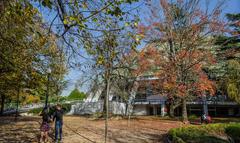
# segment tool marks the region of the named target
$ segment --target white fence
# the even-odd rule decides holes
[[[103,110],[103,101],[100,101],[96,102],[85,102],[77,103],[73,105],[72,104],[71,111],[67,114],[72,115],[76,115],[93,114],[98,112],[102,112]],[[124,103],[116,102],[112,102],[114,101],[110,102],[109,103],[109,112],[117,115],[121,115],[125,114],[126,109],[126,105]]]

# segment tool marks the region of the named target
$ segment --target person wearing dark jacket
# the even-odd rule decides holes
[[[62,137],[62,131],[63,119],[63,115],[64,111],[62,109],[60,104],[57,104],[55,112],[53,114],[53,121],[55,121],[55,140],[57,143],[59,138],[60,141],[61,143]]]

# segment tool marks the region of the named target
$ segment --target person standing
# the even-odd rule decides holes
[[[44,141],[44,142],[48,142],[48,133],[50,129],[50,125],[49,124],[51,121],[51,119],[49,115],[48,109],[46,106],[40,114],[41,117],[42,115],[42,123],[40,129],[41,132],[40,143]]]
[[[53,114],[53,121],[55,121],[55,142],[57,143],[58,141],[59,139],[61,143],[62,139],[62,131],[63,119],[63,115],[64,111],[62,109],[60,104],[57,104],[56,107],[56,109],[54,113]]]

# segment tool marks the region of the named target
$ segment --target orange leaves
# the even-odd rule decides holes
[[[216,61],[213,55],[206,49],[201,50],[197,49],[184,49],[177,52],[176,57],[176,58],[179,63],[183,63],[189,68],[191,68],[197,71],[202,70],[202,67],[206,65],[210,65],[216,63]]]
[[[163,75],[165,74],[165,78],[164,76],[163,81],[161,81],[163,84],[163,90],[174,90],[176,88],[177,84],[176,76],[173,74],[172,74],[169,72],[171,74],[167,75],[166,71]]]
[[[223,30],[224,25],[219,16],[221,14],[220,5],[216,5],[212,10],[206,11],[197,3],[185,0],[177,0],[173,2],[166,0],[159,0],[160,4],[159,10],[152,5],[152,14],[150,17],[152,18],[146,26],[142,25],[139,26],[139,33],[145,34],[145,38],[158,43],[142,50],[139,56],[139,71],[146,72],[150,71],[155,76],[160,78],[159,82],[162,86],[164,90],[174,90],[178,96],[185,96],[194,93],[201,93],[204,91],[208,91],[213,95],[215,90],[215,85],[207,76],[205,72],[204,74],[203,68],[216,62],[214,57],[211,53],[211,47],[214,43],[211,34],[215,34]],[[209,6],[207,2],[205,6]]]
[[[214,95],[215,91],[215,83],[212,81],[208,79],[208,77],[204,71],[202,70],[204,65],[213,64],[215,61],[211,53],[206,50],[205,51],[196,49],[196,50],[191,51],[187,51],[186,48],[178,53],[178,58],[180,58],[182,63],[186,66],[186,70],[183,71],[187,73],[181,73],[184,75],[188,74],[187,77],[191,82],[190,81],[190,85],[186,86],[188,87],[188,90],[197,89],[192,91],[194,92],[192,93],[203,94],[201,93],[207,91],[212,95]],[[184,93],[186,93],[185,88],[186,87],[182,85],[178,87],[179,89],[179,95],[181,95]],[[186,81],[182,83],[188,83],[188,81]]]
[[[156,65],[156,61],[160,59],[157,59],[158,53],[157,49],[150,46],[148,47],[147,47],[139,53],[138,59],[139,69],[143,71],[143,72],[153,67],[154,67],[158,66]]]
[[[183,97],[183,96],[187,96],[188,95],[187,92],[187,86],[183,84],[179,84],[177,87],[177,92],[178,96]]]
[[[215,87],[215,82],[212,81],[208,79],[207,75],[204,73],[203,73],[199,75],[198,82],[196,82],[196,86],[195,84],[198,93],[201,95],[202,95],[204,91],[208,91],[210,95],[214,95],[216,90]]]
[[[199,95],[206,91],[213,95],[215,92],[215,83],[209,79],[207,75],[203,70],[204,67],[214,64],[216,61],[214,56],[211,52],[214,43],[213,36],[225,30],[225,23],[220,19],[221,9],[221,5],[217,4],[207,11],[197,3],[185,0],[177,0],[173,1],[165,0],[159,0],[160,4],[159,8],[155,7],[155,5],[150,5],[152,6],[150,19],[149,22],[145,21],[147,26],[141,25],[139,27],[139,33],[145,34],[145,39],[156,43],[141,51],[139,58],[139,72],[145,73],[151,71],[152,74],[161,80],[157,80],[163,89],[172,94],[172,92],[176,93],[179,97],[198,94]],[[206,7],[211,6],[207,2]]]
[[[159,83],[154,85],[160,87],[162,91],[172,92],[176,93],[178,97],[188,96],[189,94],[193,95],[202,95],[206,91],[213,95],[214,95],[215,91],[215,84],[213,81],[209,80],[207,75],[203,70],[204,65],[213,64],[215,60],[210,52],[205,50],[205,51],[198,49],[189,49],[185,48],[180,50],[175,53],[174,57],[169,57],[166,52],[158,49],[156,45],[149,45],[141,51],[138,57],[138,73],[142,73],[142,75],[149,72],[154,76],[160,79],[156,81]]]

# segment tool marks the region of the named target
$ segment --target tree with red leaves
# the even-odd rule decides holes
[[[207,74],[204,72],[203,68],[215,63],[214,56],[212,52],[215,39],[214,36],[223,32],[225,23],[220,18],[222,3],[219,2],[211,11],[208,7],[209,3],[206,2],[206,7],[202,8],[199,0],[180,0],[168,2],[167,0],[159,0],[159,4],[150,5],[151,13],[150,20],[148,20],[147,25],[143,25],[139,26],[139,34],[143,36],[150,44],[141,53],[139,57],[139,70],[153,74],[159,78],[158,82],[168,97],[172,111],[175,105],[182,104],[182,116],[184,122],[188,121],[187,114],[186,102],[192,99],[192,97],[201,96],[207,94],[214,95],[215,89],[215,83],[209,79]]]

